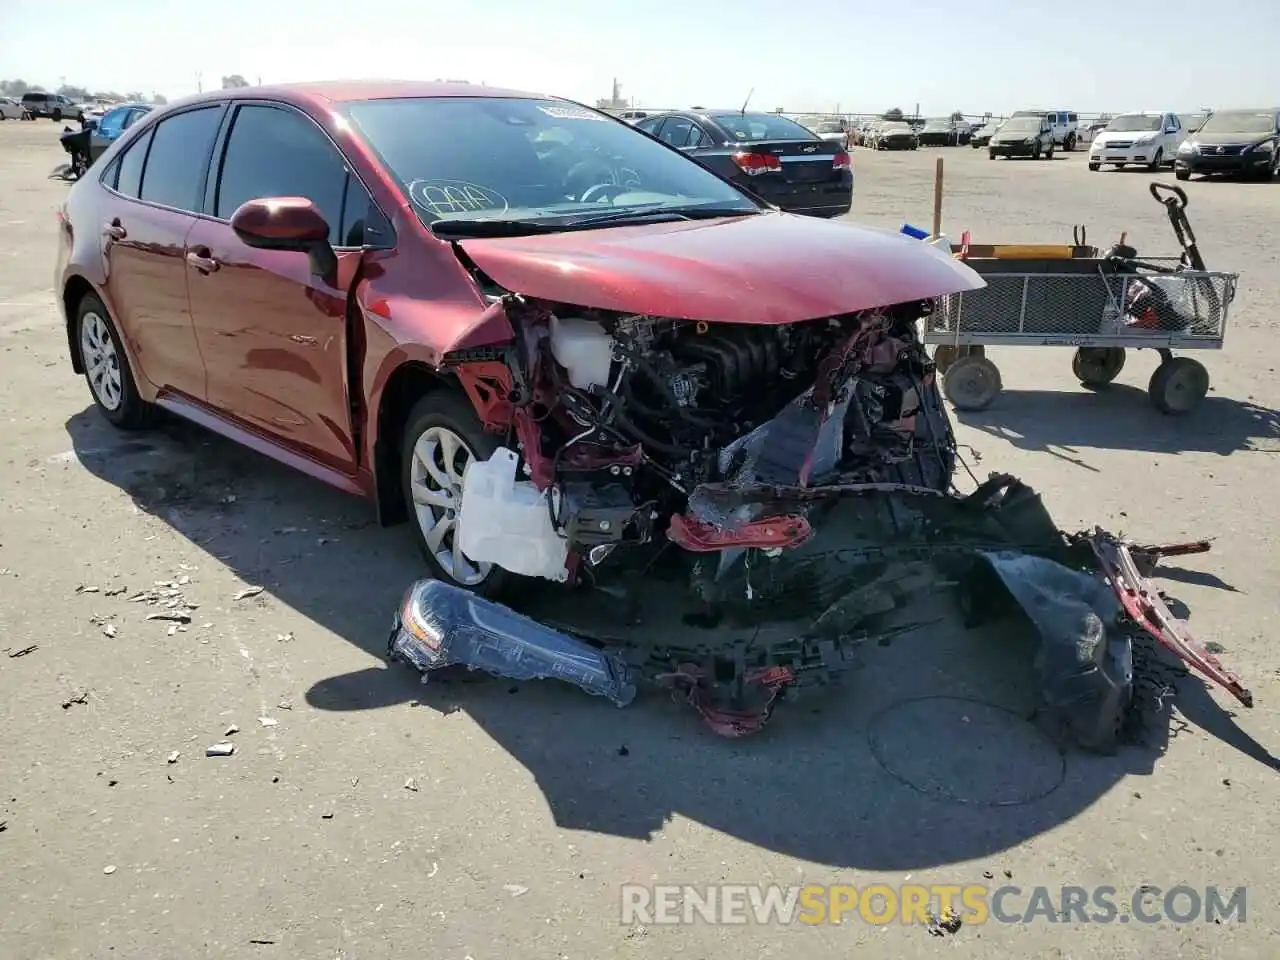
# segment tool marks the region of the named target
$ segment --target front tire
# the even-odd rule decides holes
[[[495,596],[511,581],[511,575],[492,563],[477,563],[463,554],[456,541],[463,475],[469,461],[489,459],[499,445],[496,438],[486,433],[468,400],[454,393],[442,390],[429,393],[416,403],[408,417],[401,448],[401,483],[414,536],[434,578],[486,596]]]
[[[1191,173],[1189,170],[1181,169],[1175,169],[1175,178],[1180,181],[1187,181],[1191,178]]]
[[[60,122],[62,119],[62,113],[60,109],[55,109],[51,115],[51,119],[55,122]]]
[[[76,333],[85,378],[98,409],[109,422],[121,429],[134,430],[150,426],[155,409],[141,398],[118,332],[105,306],[99,298],[91,294],[83,297],[77,308]]]
[[[1088,170],[1096,172],[1100,170],[1101,166],[1101,163],[1095,162],[1090,162],[1087,164]]]
[[[1051,161],[1053,160],[1054,152],[1054,146],[1051,142],[1045,155],[1045,159]]]
[[[1077,141],[1075,135],[1073,134],[1067,137],[1064,141],[1063,148],[1065,152],[1072,152],[1075,148]]]
[[[1158,148],[1156,153],[1148,165],[1148,170],[1151,172],[1158,172],[1164,161],[1162,148]]]

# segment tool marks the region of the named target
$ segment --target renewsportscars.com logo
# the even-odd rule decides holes
[[[620,920],[624,925],[735,924],[776,925],[818,925],[860,921],[878,926],[891,923],[928,925],[939,917],[955,918],[966,924],[979,925],[993,921],[1004,924],[1069,923],[1209,924],[1246,921],[1246,888],[1238,887],[1225,891],[1211,885],[1200,889],[1181,884],[1166,889],[1146,884],[1124,894],[1112,886],[1034,887],[971,885],[874,884],[861,888],[850,885],[635,885],[623,885]]]

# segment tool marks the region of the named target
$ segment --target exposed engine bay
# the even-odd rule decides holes
[[[712,494],[762,484],[805,488],[816,484],[894,482],[946,491],[955,465],[954,444],[934,384],[934,368],[916,336],[916,322],[932,308],[932,300],[780,327],[627,316],[518,301],[508,305],[518,324],[517,343],[502,356],[454,356],[451,363],[490,430],[512,434],[518,451],[518,479],[512,479],[512,452],[479,469],[464,491],[458,537],[468,557],[526,575],[577,583],[618,547],[669,539],[693,553],[728,547],[780,547],[804,537],[778,532],[779,521],[740,505],[731,532],[721,527],[714,542],[706,540]]]
[[[1162,702],[1169,690],[1150,651],[1169,653],[1251,707],[1252,695],[1174,616],[1149,578],[1162,556],[1207,551],[1208,542],[1145,547],[1098,530],[1067,535],[1054,526],[1038,495],[1013,477],[996,474],[965,496],[953,487],[957,447],[915,324],[934,307],[928,300],[789,325],[724,324],[612,314],[507,296],[502,303],[516,333],[511,346],[457,352],[446,358],[484,424],[504,445],[466,468],[456,536],[467,557],[520,575],[499,602],[451,584],[422,580],[408,591],[391,636],[388,653],[424,673],[457,664],[512,678],[556,677],[625,706],[641,681],[667,688],[694,707],[717,733],[736,737],[761,729],[778,700],[837,680],[859,661],[862,648],[928,626],[927,612],[940,596],[955,596],[967,627],[1019,610],[1040,640],[1033,659],[1042,703],[1074,744],[1109,752],[1144,708],[1143,688]]]

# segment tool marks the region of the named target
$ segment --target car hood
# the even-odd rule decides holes
[[[1143,138],[1154,139],[1159,135],[1159,131],[1144,130],[1146,131],[1117,131],[1103,130],[1094,135],[1093,142],[1100,144],[1117,141],[1126,141],[1131,142]]]
[[[1191,134],[1188,139],[1203,146],[1236,145],[1253,144],[1270,138],[1275,134],[1257,133],[1221,132],[1223,133]]]
[[[757,324],[786,324],[985,287],[981,276],[943,251],[918,240],[832,221],[771,212],[742,217],[574,231],[517,238],[468,239],[456,241],[469,258],[498,285],[526,296],[587,307],[681,319]]]

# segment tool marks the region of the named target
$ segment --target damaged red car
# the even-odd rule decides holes
[[[55,281],[65,313],[70,358],[106,419],[123,428],[143,427],[161,407],[374,502],[382,522],[409,521],[443,596],[408,613],[424,669],[451,657],[501,672],[565,676],[623,703],[634,669],[680,690],[726,731],[747,732],[781,690],[836,669],[911,594],[937,580],[922,574],[921,543],[935,568],[952,542],[969,558],[1031,537],[1006,521],[1026,516],[1046,555],[1066,546],[1049,524],[1025,509],[1026,489],[1002,482],[967,499],[954,496],[955,444],[916,325],[941,297],[985,285],[946,252],[909,238],[783,213],[624,122],[566,100],[467,85],[351,83],[223,90],[156,111],[124,134],[71,190],[59,214],[61,241]],[[1095,667],[1116,652],[1098,641],[1086,653]],[[450,652],[448,615],[465,627]]]

